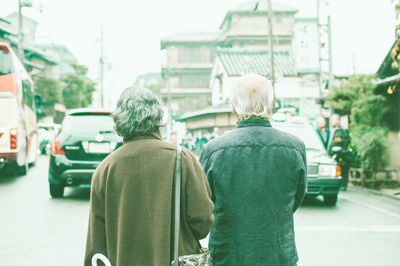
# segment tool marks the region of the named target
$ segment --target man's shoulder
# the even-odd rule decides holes
[[[268,147],[269,146],[282,146],[299,150],[304,150],[304,143],[297,137],[291,134],[277,129],[272,127],[262,127],[264,128],[256,127],[249,127],[244,130],[241,128],[236,128],[228,132],[223,135],[216,138],[211,141],[204,147],[205,153],[209,155],[214,152],[220,150],[228,148],[239,147],[262,146]]]

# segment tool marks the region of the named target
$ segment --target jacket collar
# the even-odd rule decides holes
[[[256,126],[271,127],[271,124],[269,120],[263,119],[246,119],[248,120],[243,120],[238,123],[236,127],[236,128],[240,128],[247,127]]]
[[[162,139],[161,134],[159,130],[155,130],[157,131],[150,132],[143,134],[134,136],[128,139],[124,139],[123,142],[126,143],[142,139],[157,139],[161,140]]]

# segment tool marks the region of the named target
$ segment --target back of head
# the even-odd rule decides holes
[[[249,118],[253,116],[259,116],[266,117],[272,112],[273,108],[273,96],[274,98],[273,88],[271,82],[263,76],[256,74],[246,74],[241,77],[237,82],[233,88],[232,93],[230,99],[231,104],[234,110],[238,117],[244,119]]]
[[[135,136],[158,130],[160,126],[163,115],[163,111],[156,95],[148,89],[140,87],[129,87],[122,93],[118,101],[116,110],[113,114],[114,123],[114,127],[117,133],[125,139],[129,139]]]

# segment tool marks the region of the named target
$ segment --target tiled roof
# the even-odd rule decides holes
[[[270,76],[270,62],[269,53],[263,50],[253,51],[246,50],[228,49],[219,49],[217,52],[217,56],[221,62],[229,77],[230,76],[239,76],[248,73],[254,73],[265,76]],[[297,74],[294,61],[292,57],[286,52],[275,52],[274,54],[275,74],[286,76],[293,76]]]
[[[268,7],[267,5],[267,1],[263,0],[251,0],[236,7],[228,11],[231,12],[237,12],[256,11],[267,11]],[[272,2],[272,10],[276,12],[285,12],[294,13],[298,12],[298,9],[281,4],[276,2]]]
[[[221,104],[223,105],[212,106],[205,109],[195,111],[186,113],[177,119],[177,121],[179,121],[183,122],[188,119],[197,117],[211,114],[224,113],[230,113],[232,110],[230,105],[228,104]]]

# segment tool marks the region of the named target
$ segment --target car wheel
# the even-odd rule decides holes
[[[63,196],[64,192],[64,187],[63,185],[55,184],[49,184],[50,194],[52,198],[61,198]]]
[[[338,196],[337,194],[335,195],[324,195],[324,203],[327,205],[332,206],[336,205],[337,200]]]

